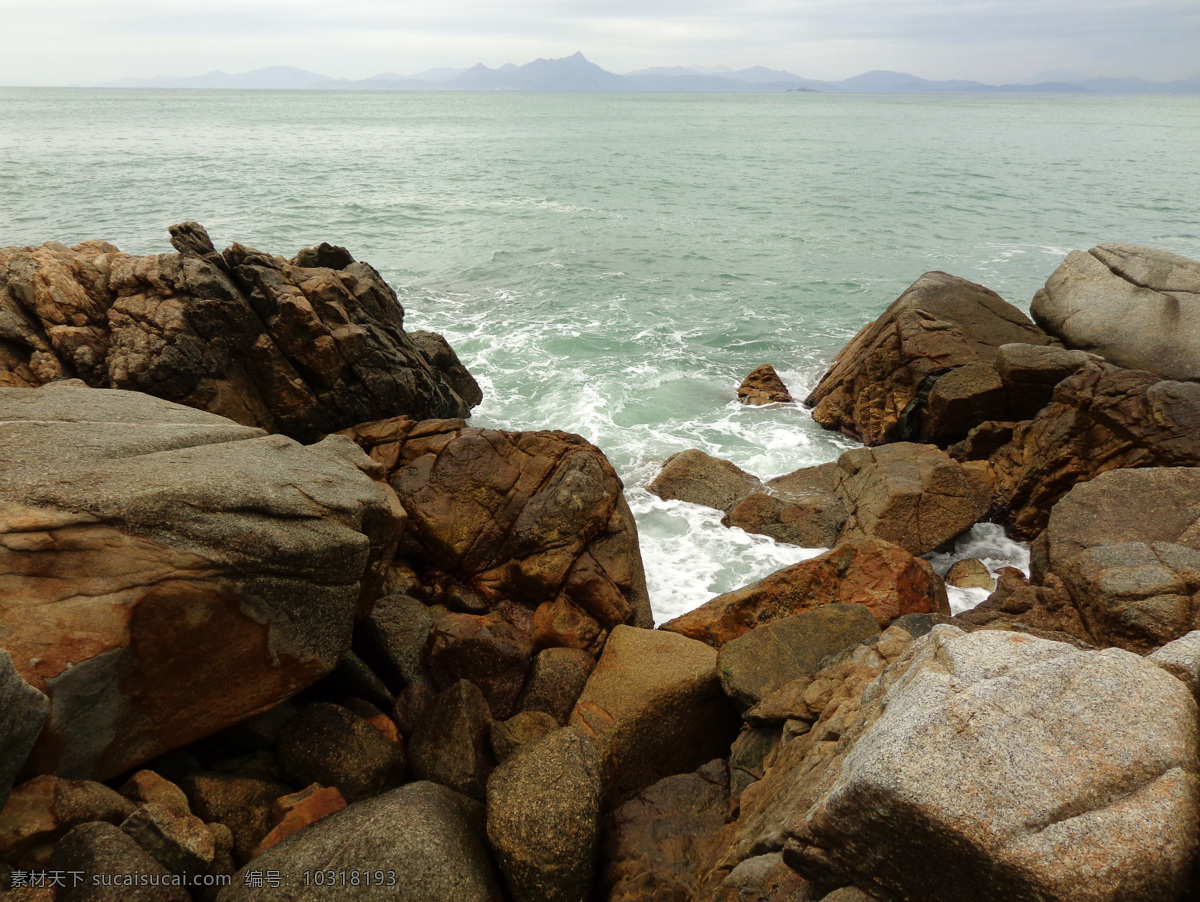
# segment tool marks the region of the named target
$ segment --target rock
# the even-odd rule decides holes
[[[497,762],[503,763],[523,747],[558,729],[561,725],[555,718],[543,712],[531,711],[517,714],[505,721],[497,721],[492,724],[490,735],[491,745]]]
[[[589,898],[598,841],[601,793],[601,766],[596,746],[573,728],[560,728],[525,746],[491,773],[487,791],[487,835],[515,902],[539,900],[574,900],[584,902]]]
[[[390,741],[375,727],[359,716],[339,705],[323,702],[315,702],[304,707],[280,732],[277,752],[281,765],[290,776],[302,785],[314,783],[338,788],[348,801],[355,801],[376,795],[399,784],[403,778],[406,763],[403,750],[397,743]]]
[[[748,532],[770,536],[777,541],[813,548],[829,548],[836,544],[847,517],[845,506],[836,493],[837,465],[833,462],[813,467],[808,467],[770,480],[759,490],[753,491],[729,508],[722,522],[725,526],[738,527]]]
[[[1113,469],[1161,467],[1192,467],[1200,465],[1200,384],[1159,379],[1151,373],[1120,369],[1104,363],[1088,362],[1056,387],[1052,402],[1032,420],[1017,425],[1012,440],[989,458],[998,478],[994,512],[1019,538],[1034,538],[1045,526],[1051,509],[1073,486]]]
[[[998,450],[1011,442],[1018,423],[1006,421],[989,421],[980,424],[972,429],[965,438],[947,448],[947,453],[954,459],[964,463],[968,462],[985,461]]]
[[[465,383],[434,339],[413,340],[403,329],[404,312],[391,288],[369,264],[348,262],[350,255],[301,253],[291,262],[237,244],[218,255],[204,229],[193,222],[171,227],[172,243],[180,253],[135,257],[96,241],[69,248],[53,242],[37,248],[0,248],[0,318],[12,323],[5,332],[9,348],[0,384],[26,388],[74,376],[95,388],[134,389],[310,443],[323,435],[361,422],[405,414],[421,418],[468,415],[471,404],[454,391]]]
[[[138,806],[154,804],[164,808],[190,814],[191,810],[187,796],[181,788],[152,770],[140,770],[128,779],[119,789],[120,794]]]
[[[571,715],[570,724],[579,727],[597,745],[602,759],[605,799],[616,802],[666,776],[692,770],[701,763],[726,754],[736,730],[734,715],[723,695],[717,672],[717,650],[675,633],[621,626],[615,628]]]
[[[10,790],[28,755],[36,741],[48,715],[49,703],[45,695],[27,683],[15,668],[8,652],[0,648],[0,747],[6,751],[0,761],[0,810],[4,807]]]
[[[871,536],[893,542],[915,556],[935,549],[972,526],[987,509],[974,494],[962,465],[934,446],[900,442],[883,447],[852,450],[839,456],[837,492],[850,512],[842,537]]]
[[[532,612],[545,602],[571,602],[608,630],[621,623],[652,624],[635,523],[622,493],[622,483],[601,451],[579,437],[561,432],[512,433],[468,428],[459,420],[417,422],[401,419],[359,425],[346,432],[382,465],[410,518],[400,557],[432,585],[441,580],[476,593],[493,612],[506,606]],[[515,610],[505,617],[513,623]]]
[[[403,749],[403,738],[396,724],[391,717],[369,702],[358,698],[349,698],[344,700],[343,706],[378,730],[389,742]]]
[[[1031,313],[1044,330],[1062,339],[1068,347],[1092,352],[1121,367],[1152,372],[1169,379],[1194,381],[1200,379],[1200,345],[1192,337],[1200,326],[1200,263],[1168,252],[1125,243],[1111,243],[1098,246],[1087,252],[1072,251],[1034,297]]]
[[[449,386],[469,408],[474,408],[483,401],[483,393],[475,379],[462,364],[453,349],[441,334],[425,331],[409,332],[409,339],[418,347]]]
[[[931,272],[918,279],[874,322],[865,327],[842,351],[805,402],[817,422],[871,446],[916,438],[944,443],[952,436],[941,433],[935,424],[926,425],[930,399],[941,380],[958,368],[978,363],[993,368],[998,347],[1011,343],[1056,345],[1021,312],[984,287],[943,273]],[[992,410],[993,387],[978,395],[948,385],[943,393],[947,408],[977,404],[984,410]],[[957,416],[945,421],[953,430],[965,433],[963,417]]]
[[[762,778],[765,772],[766,760],[775,751],[781,739],[781,730],[774,726],[753,726],[747,725],[732,746],[729,761],[731,795],[736,799],[746,787]]]
[[[106,786],[95,782],[66,780],[50,775],[41,775],[14,787],[0,816],[0,857],[19,866],[44,865],[52,847],[69,829],[92,820],[118,825],[135,811],[134,804]]]
[[[791,680],[814,673],[823,659],[848,647],[862,642],[879,633],[878,621],[865,606],[834,603],[816,609],[769,623],[723,645],[717,662],[721,684],[726,694],[743,710],[752,707],[773,691]]]
[[[1181,898],[1195,857],[1200,781],[1196,774],[1197,712],[1195,700],[1179,681],[1139,657],[1118,649],[1088,652],[1019,634],[987,631],[964,634],[950,627],[938,627],[921,641],[865,696],[860,732],[841,748],[837,778],[791,830],[784,861],[811,881],[879,886],[882,893],[937,902],[970,898],[981,902],[1030,898],[1079,902]]]
[[[763,405],[773,403],[786,403],[794,401],[785,385],[771,364],[764,363],[753,370],[737,389],[738,400],[749,405]]]
[[[844,887],[822,898],[819,902],[876,902],[876,897],[870,895],[855,887]]]
[[[69,877],[65,888],[55,897],[62,902],[190,902],[191,897],[178,882],[179,878],[169,872],[120,829],[107,822],[88,822],[74,828],[61,839],[50,859],[49,868],[70,875],[73,871],[82,874],[84,879],[77,885]]]
[[[302,791],[277,798],[272,812],[276,821],[275,825],[259,844],[254,853],[255,857],[297,832],[329,815],[346,807],[347,803],[341,792],[335,787],[322,787],[318,784],[313,784]]]
[[[1200,630],[1192,630],[1182,637],[1164,645],[1146,656],[1147,660],[1162,668],[1183,682],[1196,698],[1200,702]]]
[[[378,568],[389,560],[404,516],[390,491],[368,475],[376,466],[340,436],[309,446],[141,394],[60,385],[0,391],[0,419],[6,424],[0,449],[0,574],[12,601],[0,608],[0,639],[23,678],[49,696],[51,716],[27,764],[31,771],[105,778],[233,724],[294,694],[333,668],[348,647],[354,611]]]
[[[354,651],[350,650],[345,653],[335,668],[324,681],[324,688],[340,695],[349,694],[376,708],[390,708],[394,700],[393,693],[369,665],[358,656]]]
[[[407,736],[411,735],[435,695],[425,684],[413,684],[401,692],[397,697],[392,709],[392,718],[403,735]]]
[[[400,594],[391,594],[377,599],[369,615],[359,620],[355,627],[354,644],[360,655],[377,672],[391,691],[398,692],[410,685],[417,683],[433,687],[433,680],[424,663],[424,653],[430,630],[435,622],[448,611],[441,606],[428,606],[411,596]]]
[[[680,633],[718,647],[764,624],[835,603],[863,605],[870,610],[882,628],[897,617],[910,613],[950,613],[945,587],[929,563],[888,542],[873,537],[848,540],[824,554],[776,572],[751,585],[717,597],[690,612],[663,624],[662,629]]]
[[[666,777],[649,786],[607,815],[603,835],[603,883],[610,889],[609,902],[649,902],[653,900],[691,899],[700,884],[700,870],[711,852],[724,821],[729,799],[728,777],[723,761],[710,761],[694,772]]]
[[[721,884],[714,897],[714,902],[812,902],[817,898],[812,893],[812,887],[784,863],[781,853],[776,852],[744,860],[733,869]],[[857,897],[830,897],[835,902],[859,902]],[[865,902],[870,902],[869,898],[864,896]]]
[[[1000,376],[994,366],[984,363],[968,363],[948,371],[936,379],[929,390],[919,431],[914,436],[921,441],[945,445],[965,437],[970,430],[982,422],[1004,418],[1007,409],[1006,392]]]
[[[561,725],[565,725],[595,666],[595,659],[584,650],[573,648],[545,648],[534,657],[525,683],[517,702],[518,712],[543,712],[550,715]]]
[[[426,651],[426,660],[438,690],[445,689],[461,679],[468,680],[480,688],[488,702],[494,718],[505,719],[513,713],[518,695],[523,687],[533,652],[533,642],[529,637],[509,624],[497,613],[482,616],[449,613],[438,619],[430,630]]]
[[[314,878],[321,871],[359,875],[383,871],[384,881],[353,887],[352,898],[359,902],[500,902],[503,898],[489,859],[485,838],[483,806],[440,785],[419,781],[343,809],[270,848],[234,877],[233,884],[221,891],[218,902],[330,902],[347,898],[347,888],[336,878],[333,885],[318,885]],[[278,886],[247,886],[246,877],[251,869],[261,873],[274,871],[292,878]]]
[[[410,761],[414,775],[419,779],[437,782],[465,795],[481,800],[485,798],[487,780],[493,766],[489,737],[492,720],[486,700],[480,689],[463,679],[432,699],[413,732],[410,744]]]
[[[199,874],[207,872],[215,859],[216,847],[213,835],[204,823],[185,809],[159,803],[151,803],[138,808],[120,826],[122,830],[166,869],[174,875]]]
[[[1074,645],[1080,648],[1093,648],[1096,641],[1082,620],[1069,593],[1057,577],[1050,575],[1041,580],[1042,585],[1035,585],[1017,568],[1005,567],[998,572],[995,591],[983,602],[953,618],[953,624],[968,631],[980,628],[1012,630]]]
[[[985,564],[976,559],[962,559],[954,563],[946,573],[945,580],[946,584],[961,588],[977,588],[992,591],[996,588],[996,582]]]
[[[690,449],[671,456],[664,462],[663,469],[647,487],[650,492],[665,500],[678,500],[701,505],[724,511],[729,509],[748,494],[762,486],[759,480],[730,462],[714,457],[695,449]]]
[[[1006,415],[993,419],[1018,421],[1032,418],[1052,400],[1054,387],[1064,379],[1072,375],[1087,362],[1096,358],[1086,352],[1055,347],[1015,343],[1001,346],[997,351],[995,365],[1003,385],[1007,406]]]
[[[266,777],[223,773],[203,772],[190,775],[181,779],[181,787],[185,792],[195,814],[210,824],[216,823],[225,826],[232,833],[234,862],[240,866],[252,858],[259,844],[272,828],[274,802],[280,797],[291,793],[293,788],[283,783]]]

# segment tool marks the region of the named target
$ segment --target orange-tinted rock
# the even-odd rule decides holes
[[[793,398],[772,365],[764,363],[750,373],[736,391],[739,401],[752,405],[760,405],[791,402]]]
[[[336,787],[322,787],[315,783],[298,792],[281,797],[275,802],[274,809],[276,824],[262,840],[255,851],[254,857],[300,830],[345,807],[348,803]]]
[[[79,824],[96,821],[118,825],[135,811],[134,804],[106,786],[90,781],[65,780],[49,775],[40,775],[14,788],[0,816],[0,855],[7,861],[26,867],[45,863],[56,841],[69,830]]]
[[[397,745],[403,747],[403,739],[394,720],[371,703],[359,698],[345,699],[344,706],[377,729],[385,738]]]
[[[690,449],[670,456],[664,463],[663,468],[649,485],[648,490],[664,500],[678,500],[710,507],[720,510],[728,510],[749,493],[761,488],[760,481],[731,462],[711,456],[697,449]]]
[[[895,545],[876,538],[848,540],[822,555],[783,569],[749,586],[717,597],[700,607],[663,625],[662,629],[677,632],[719,647],[761,625],[833,603],[861,604],[870,610],[882,629],[899,616],[912,613],[950,613],[944,584],[930,564]]]

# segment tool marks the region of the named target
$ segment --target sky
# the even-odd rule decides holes
[[[603,68],[620,73],[652,66],[768,66],[811,78],[838,80],[873,69],[892,69],[931,79],[967,78],[993,83],[1021,81],[1048,69],[1161,81],[1200,75],[1200,0],[502,0],[340,0],[209,0],[190,4],[153,0],[4,0],[0,85],[89,85],[124,77],[185,76],[218,70],[237,74],[272,65],[295,66],[329,76],[359,79],[386,72],[412,74],[434,67],[492,66],[568,56],[578,51]]]

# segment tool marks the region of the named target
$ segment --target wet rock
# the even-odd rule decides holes
[[[27,683],[13,666],[12,660],[7,652],[0,648],[0,748],[4,748],[4,755],[0,759],[0,810],[4,806],[13,783],[38,737],[49,713],[49,703],[45,695]]]
[[[839,354],[834,363],[805,401],[817,422],[871,446],[923,436],[927,440],[942,442],[952,437],[927,424],[929,400],[938,382],[959,367],[976,364],[993,367],[998,347],[1011,343],[1050,345],[1058,343],[1035,326],[1024,314],[984,287],[944,273],[931,272],[918,279],[874,322],[865,327]],[[956,390],[945,395],[970,406],[973,395]],[[967,422],[959,417],[946,421],[965,434]],[[980,400],[991,397],[988,390]]]
[[[91,781],[66,780],[50,775],[42,775],[25,782],[13,789],[4,808],[0,813],[0,857],[19,866],[44,865],[53,844],[73,827],[92,821],[102,821],[115,825],[119,824],[135,811],[134,804],[108,787]]]
[[[950,613],[944,585],[929,563],[888,542],[872,537],[846,541],[824,554],[783,569],[751,585],[720,596],[663,625],[662,629],[680,633],[718,647],[764,624],[835,603],[864,605],[884,628],[896,617],[911,613]]]
[[[773,403],[788,403],[794,399],[772,365],[764,363],[753,370],[737,389],[738,400],[749,405],[763,405]]]
[[[426,651],[426,661],[438,689],[445,689],[464,678],[480,688],[495,718],[504,719],[513,713],[518,695],[523,687],[533,652],[533,641],[495,613],[482,616],[450,613],[438,619],[430,630]]]
[[[601,767],[597,747],[575,729],[562,727],[525,746],[496,768],[487,784],[487,834],[507,884],[516,902],[539,900],[573,900],[583,902],[589,898],[598,841],[601,793]]]
[[[415,331],[408,334],[413,344],[422,351],[434,369],[465,404],[469,408],[474,408],[483,401],[483,392],[476,381],[459,359],[456,353],[443,336],[437,333],[425,331]]]
[[[502,763],[512,756],[524,746],[558,729],[561,725],[555,718],[543,712],[532,711],[519,713],[504,721],[497,721],[492,724],[490,735],[491,745],[497,761]]]
[[[749,493],[760,487],[759,480],[730,462],[714,457],[694,448],[670,456],[665,462],[662,470],[648,486],[648,490],[664,500],[678,500],[727,511]]]
[[[18,672],[50,698],[50,719],[28,761],[31,771],[106,778],[240,721],[292,695],[332,669],[348,647],[353,615],[377,568],[390,559],[404,516],[388,489],[370,477],[376,465],[339,436],[308,447],[143,394],[56,385],[0,391],[0,417],[6,424],[0,455],[0,578],[6,581],[12,602],[0,608],[0,629]]]
[[[978,588],[990,591],[994,590],[997,583],[984,563],[976,559],[964,559],[955,562],[946,573],[945,580],[947,584],[960,588]]]
[[[722,523],[727,526],[740,528],[748,532],[770,536],[776,540],[805,547],[828,548],[836,544],[847,517],[843,500],[836,495],[837,471],[836,462],[809,467],[767,481],[761,489],[753,491],[728,509]]]
[[[717,672],[717,652],[713,648],[677,634],[621,626],[615,629],[570,718],[570,724],[579,727],[596,745],[602,757],[606,800],[619,801],[667,775],[693,770],[700,762],[725,755],[736,731],[736,720],[723,694]]]
[[[585,685],[595,666],[595,659],[584,650],[572,648],[545,648],[534,657],[525,683],[517,702],[517,709],[522,712],[543,712],[551,716],[561,725],[565,725]]]
[[[76,887],[74,879],[67,879],[67,886],[55,897],[62,902],[190,902],[191,898],[185,889],[175,883],[177,878],[173,875],[119,828],[107,822],[88,822],[74,828],[61,839],[50,859],[49,868],[66,873],[77,872],[84,874],[84,880]]]
[[[376,795],[398,784],[403,778],[405,763],[404,751],[397,743],[389,741],[377,728],[344,707],[326,702],[318,702],[308,705],[281,729],[277,753],[281,764],[290,776],[303,786],[312,783],[338,788],[348,801],[354,801]]]
[[[347,253],[302,253],[291,262],[236,244],[219,255],[201,225],[188,222],[171,227],[172,242],[179,253],[140,257],[123,254],[111,245],[91,241],[71,248],[53,242],[37,248],[0,248],[0,318],[13,323],[5,334],[10,347],[0,384],[29,388],[58,379],[78,377],[92,387],[137,390],[308,442],[356,423],[399,415],[422,417],[467,416],[471,404],[454,391],[464,380],[443,363],[444,351],[431,340],[414,341],[403,329],[404,312],[394,292],[369,264],[353,262]]]
[[[863,642],[879,633],[878,621],[865,606],[835,603],[766,624],[722,646],[718,662],[721,684],[727,695],[743,709],[752,707],[773,691],[791,680],[814,673],[823,659],[853,645]]]
[[[276,871],[284,875],[313,875],[325,871],[365,874],[383,871],[384,881],[353,887],[353,898],[362,902],[459,902],[499,902],[503,899],[486,845],[483,805],[430,782],[416,782],[352,805],[283,840],[257,858],[220,893],[218,902],[330,902],[347,898],[347,886],[322,884],[296,876],[279,886],[247,887],[245,878],[248,871]]]
[[[493,761],[489,738],[492,720],[486,700],[477,686],[463,680],[446,689],[432,699],[413,732],[410,743],[410,761],[414,775],[419,779],[437,782],[465,795],[481,800],[485,798],[487,779],[493,767]]]
[[[1061,338],[1068,347],[1096,353],[1117,366],[1150,371],[1168,379],[1200,380],[1200,345],[1193,338],[1200,326],[1200,263],[1168,252],[1125,243],[1100,244],[1086,252],[1072,251],[1034,297],[1031,313],[1042,329]]]

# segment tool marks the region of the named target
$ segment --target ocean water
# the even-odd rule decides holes
[[[105,239],[134,254],[169,250],[166,227],[189,218],[205,224],[219,247],[237,241],[282,255],[324,241],[342,245],[383,272],[401,296],[410,326],[447,335],[487,393],[472,422],[507,429],[559,428],[579,433],[603,448],[621,474],[638,520],[654,606],[661,620],[814,553],[722,527],[715,511],[656,498],[643,489],[668,455],[695,446],[765,478],[833,459],[853,443],[817,427],[799,404],[750,409],[736,404],[734,389],[755,365],[771,361],[797,397],[804,397],[845,342],[924,271],[942,270],[983,283],[1023,309],[1068,250],[1124,239],[1200,258],[1200,97],[534,94],[119,91],[0,89],[0,246]],[[959,554],[982,553],[992,566],[1023,563],[1024,550],[985,527],[964,538]],[[959,609],[980,600],[959,592]]]

